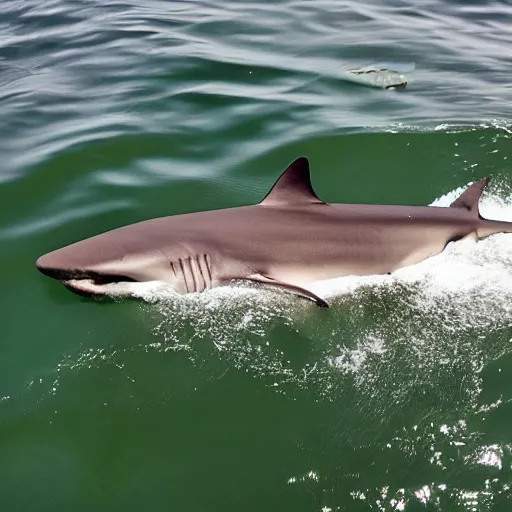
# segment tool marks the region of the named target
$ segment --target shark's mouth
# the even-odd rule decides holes
[[[65,270],[44,268],[40,270],[45,274],[57,280],[61,281],[64,286],[74,293],[87,297],[109,296],[122,297],[130,296],[132,294],[131,285],[134,281],[134,279],[121,275],[109,275],[92,272],[73,270]]]
[[[115,280],[111,280],[88,278],[60,280],[70,291],[79,295],[89,297],[100,296],[123,297],[127,297],[132,295],[132,287],[133,279],[126,280],[119,276],[115,276]]]

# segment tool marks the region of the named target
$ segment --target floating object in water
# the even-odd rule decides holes
[[[382,67],[376,67],[370,66],[361,68],[347,70],[345,78],[350,81],[373,87],[386,89],[393,88],[404,88],[407,84],[407,78],[402,73]]]

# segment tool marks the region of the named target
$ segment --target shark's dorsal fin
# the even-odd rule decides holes
[[[474,213],[477,217],[479,214],[478,205],[480,197],[481,197],[483,190],[490,180],[491,179],[487,177],[480,180],[474,183],[467,188],[455,201],[450,204],[450,207],[458,208],[462,208]]]
[[[309,160],[305,157],[299,157],[290,164],[270,190],[260,204],[265,205],[280,206],[306,204],[324,204],[318,197],[311,186]]]

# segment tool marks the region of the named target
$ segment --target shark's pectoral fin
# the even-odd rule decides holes
[[[299,286],[283,282],[261,274],[256,275],[246,276],[234,279],[272,286],[307,299],[313,302],[318,306],[324,308],[330,308],[327,302],[312,292]]]

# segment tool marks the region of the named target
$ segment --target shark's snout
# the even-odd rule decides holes
[[[56,252],[46,254],[39,257],[36,262],[36,268],[45,275],[58,280],[64,280],[79,277],[79,273],[76,268],[74,268],[59,258]]]
[[[81,291],[81,289],[73,284],[80,281],[88,276],[85,276],[83,271],[78,271],[74,268],[68,265],[63,261],[59,261],[58,250],[54,253],[50,253],[40,256],[36,261],[36,267],[40,272],[49,277],[62,282],[69,290],[80,295],[90,295]]]
[[[41,272],[47,276],[62,281],[73,279],[81,279],[94,277],[94,272],[92,268],[89,268],[85,261],[81,261],[81,259],[76,257],[64,248],[47,253],[39,257],[36,262],[36,268]]]

